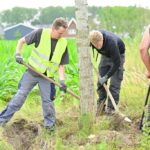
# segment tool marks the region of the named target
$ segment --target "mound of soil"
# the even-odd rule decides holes
[[[19,119],[21,120],[17,120],[10,125],[6,127],[4,131],[4,135],[6,136],[9,143],[13,146],[15,150],[19,150],[24,149],[22,150],[27,150],[31,149],[31,147],[34,142],[35,137],[38,135],[38,125],[32,122],[28,122],[24,119]]]

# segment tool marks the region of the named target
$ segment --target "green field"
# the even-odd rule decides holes
[[[121,91],[119,107],[121,111],[132,119],[132,124],[127,124],[119,121],[114,117],[103,116],[98,119],[91,129],[88,122],[86,122],[86,118],[80,118],[79,102],[71,96],[60,92],[57,87],[57,97],[55,101],[56,111],[56,131],[55,135],[50,135],[45,132],[42,126],[43,120],[41,105],[40,95],[37,87],[31,92],[21,110],[17,112],[5,128],[0,128],[0,149],[6,150],[11,149],[53,149],[60,150],[64,149],[71,150],[76,150],[80,149],[85,150],[116,150],[121,149],[125,150],[130,149],[146,150],[150,149],[150,139],[146,134],[142,134],[136,129],[142,113],[147,90],[149,83],[145,76],[145,68],[140,58],[139,45],[141,39],[141,35],[139,35],[134,39],[124,39],[126,46],[126,56],[124,78]],[[18,41],[0,41],[0,79],[0,112],[4,108],[6,104],[16,92],[17,90],[18,83],[25,69],[25,67],[16,63],[15,60],[15,48]],[[70,65],[66,66],[66,81],[68,88],[72,90],[79,95],[79,87],[78,64],[78,55],[75,40],[69,40]],[[32,46],[23,46],[23,56],[26,62],[31,51]],[[85,119],[85,127],[81,129],[79,123],[81,119]],[[96,82],[96,76],[95,78],[95,84]]]

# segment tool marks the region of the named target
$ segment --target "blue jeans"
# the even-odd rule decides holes
[[[14,97],[11,100],[7,106],[0,114],[0,124],[6,123],[9,121],[16,111],[20,110],[20,109],[24,103],[29,93],[33,88],[36,84],[38,84],[40,91],[42,100],[42,104],[44,120],[44,126],[46,127],[53,126],[55,123],[55,110],[53,101],[50,99],[51,87],[49,82],[47,82],[47,80],[43,78],[38,75],[34,75],[30,73],[31,72],[27,70],[24,74],[22,78],[21,85]]]
[[[56,93],[55,84],[54,83],[50,83],[51,88],[49,89],[51,90],[50,94],[50,98],[51,100],[55,100]],[[19,82],[18,86],[18,90],[21,86],[21,83],[23,78],[23,75]]]

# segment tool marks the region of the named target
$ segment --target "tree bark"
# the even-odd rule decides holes
[[[93,69],[91,61],[89,44],[88,37],[89,30],[88,25],[88,7],[87,0],[75,0],[76,13],[77,29],[77,42],[78,54],[78,58],[79,62],[78,63],[79,67],[79,71],[80,89],[80,103],[81,113],[83,114],[85,113],[89,113],[93,115],[93,116],[95,115],[94,108],[94,90],[93,73]]]

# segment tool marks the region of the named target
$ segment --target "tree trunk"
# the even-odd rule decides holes
[[[89,31],[88,26],[88,7],[87,0],[75,0],[76,13],[77,29],[77,38],[78,56],[79,61],[78,63],[79,67],[79,71],[80,89],[80,104],[81,112],[82,114],[87,113],[89,113],[93,115],[93,117],[95,113],[94,110],[94,90],[93,73],[93,69],[90,57],[89,45],[88,36]]]

